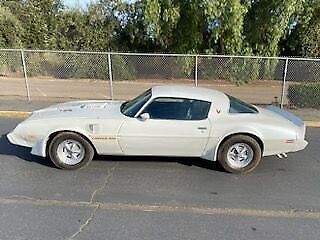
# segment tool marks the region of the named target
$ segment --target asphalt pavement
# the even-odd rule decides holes
[[[42,239],[128,239],[133,240],[150,239],[154,240],[193,239],[197,240],[208,239],[260,239],[320,239],[320,158],[318,153],[320,144],[320,128],[307,128],[308,147],[304,151],[288,154],[288,159],[279,159],[275,157],[266,157],[255,171],[247,175],[234,175],[226,173],[215,163],[194,158],[118,157],[104,156],[98,157],[86,168],[75,171],[65,171],[57,169],[46,159],[30,155],[29,149],[11,145],[4,135],[14,128],[21,119],[0,118],[0,239]]]

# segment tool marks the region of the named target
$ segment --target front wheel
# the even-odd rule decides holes
[[[235,135],[224,142],[220,147],[218,153],[218,160],[222,166],[225,170],[231,173],[247,173],[253,171],[258,165],[261,159],[262,153],[261,148],[257,141],[251,137],[244,135]]]
[[[55,136],[52,140],[49,145],[48,151],[50,159],[54,163],[56,167],[63,169],[71,170],[80,168],[90,163],[94,155],[94,151],[92,147],[88,141],[81,136],[75,133],[69,132],[60,133]]]

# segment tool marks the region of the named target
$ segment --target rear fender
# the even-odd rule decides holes
[[[244,130],[231,131],[224,135],[220,138],[219,138],[218,142],[215,147],[214,150],[214,154],[212,159],[213,161],[217,161],[219,147],[220,147],[222,142],[227,138],[233,135],[251,135],[256,137],[261,140],[262,144],[263,142],[262,134],[259,131],[251,129],[242,129]]]

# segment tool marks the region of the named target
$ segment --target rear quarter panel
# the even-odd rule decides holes
[[[231,135],[238,134],[250,134],[259,138],[263,144],[263,156],[273,155],[284,152],[289,152],[291,148],[290,144],[286,143],[286,140],[292,139],[296,139],[296,132],[294,126],[287,120],[280,118],[268,116],[259,113],[255,114],[237,113],[226,113],[222,114],[216,114],[211,117],[211,131],[207,146],[202,157],[211,160],[216,160],[218,148],[225,138]]]

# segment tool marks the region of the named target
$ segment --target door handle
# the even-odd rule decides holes
[[[196,129],[201,130],[207,130],[207,127],[199,127]]]

